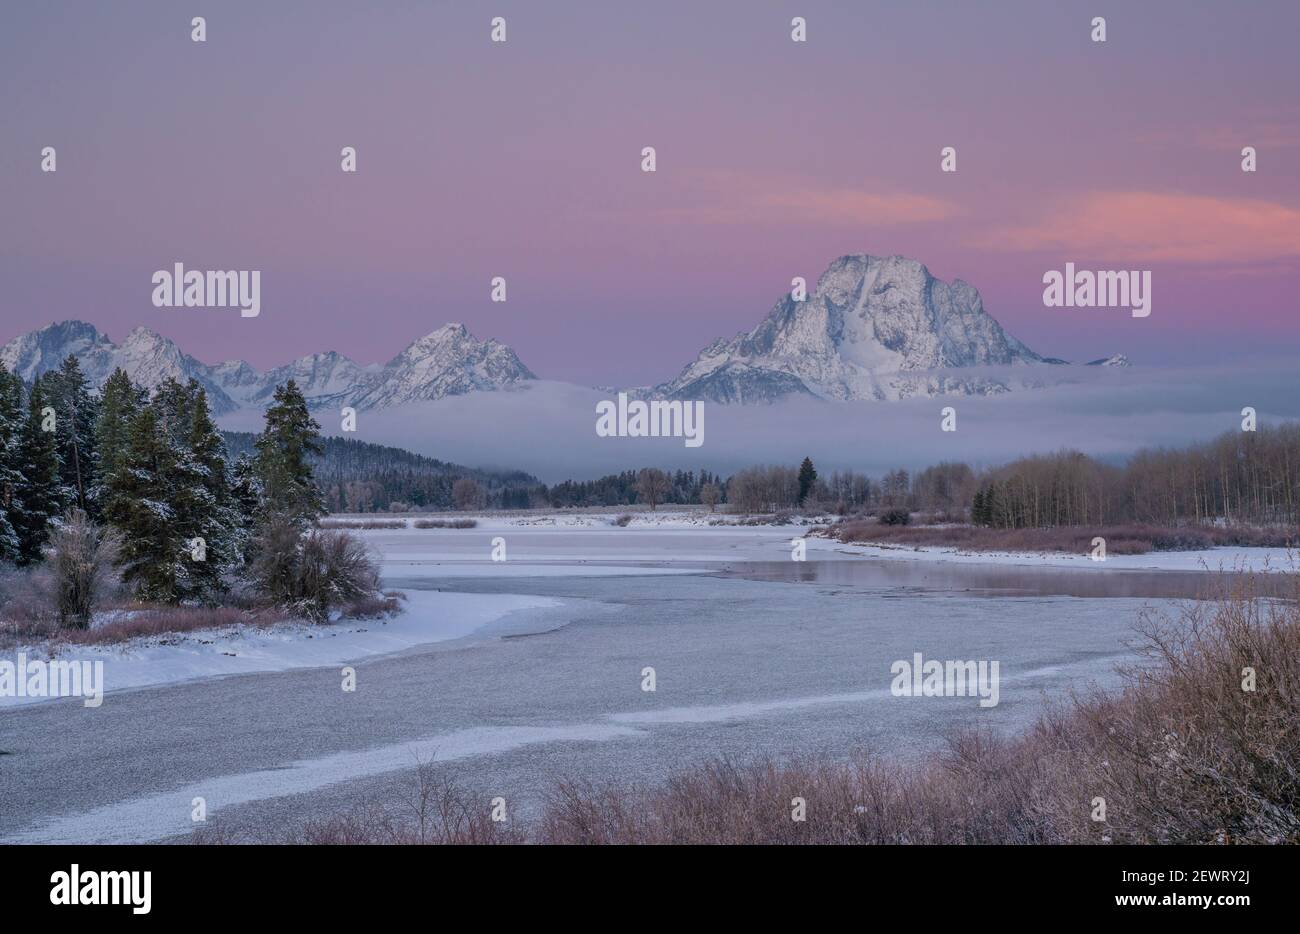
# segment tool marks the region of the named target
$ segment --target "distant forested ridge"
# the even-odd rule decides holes
[[[522,471],[493,471],[467,467],[416,454],[403,449],[347,438],[321,437],[322,454],[308,457],[314,474],[325,495],[327,508],[332,512],[358,512],[424,510],[449,510],[454,508],[452,489],[457,480],[465,478],[475,481],[483,491],[487,507],[512,509],[544,504],[545,486],[535,477]],[[253,450],[254,434],[226,430],[223,434],[232,461]]]
[[[637,484],[640,470],[629,470],[588,481],[567,480],[550,487],[547,493],[548,504],[554,507],[592,507],[630,505],[638,502]],[[701,489],[709,484],[722,485],[722,479],[706,470],[698,471],[664,471],[668,484],[660,502],[670,504],[701,504]]]

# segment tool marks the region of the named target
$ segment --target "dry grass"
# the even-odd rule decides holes
[[[1080,697],[1046,714],[1026,735],[1006,741],[978,731],[959,734],[937,766],[915,770],[863,755],[848,763],[819,761],[735,763],[719,761],[685,771],[660,789],[560,785],[546,814],[539,837],[549,843],[1187,843],[1300,843],[1300,604],[1262,598],[1248,577],[1206,602],[1189,604],[1182,618],[1148,617],[1142,622],[1149,658],[1126,672],[1128,686],[1119,694]],[[807,821],[791,820],[791,800],[797,796],[807,801]],[[1242,690],[1245,668],[1256,672],[1256,691]],[[1097,798],[1105,799],[1106,821],[1091,819]]]
[[[369,619],[391,617],[401,612],[403,608],[402,601],[406,598],[404,593],[399,591],[386,591],[381,594],[368,594],[353,600],[344,607],[342,614],[345,619]]]
[[[157,638],[203,630],[238,626],[262,629],[286,623],[302,622],[302,616],[286,608],[270,606],[232,596],[235,605],[208,607],[143,603],[131,600],[114,600],[96,611],[113,617],[89,629],[60,625],[54,599],[42,574],[28,571],[5,579],[7,599],[0,608],[0,650],[29,644],[106,645],[143,637]],[[382,594],[366,595],[352,600],[344,606],[342,614],[345,619],[370,619],[388,617],[401,612],[405,595],[399,591],[387,591]]]
[[[1258,547],[1292,547],[1300,538],[1300,531],[1293,528],[1180,527],[1173,528],[1139,525],[1088,527],[1058,527],[1035,529],[998,529],[967,525],[935,526],[913,526],[887,525],[867,520],[851,520],[834,525],[829,532],[841,542],[913,546],[956,547],[972,551],[1089,553],[1094,537],[1105,538],[1107,554],[1143,554],[1154,551],[1202,550],[1218,546]]]
[[[79,645],[98,645],[122,642],[139,637],[155,637],[207,629],[217,629],[236,626],[268,627],[291,620],[289,614],[275,609],[253,610],[230,607],[204,607],[139,605],[123,608],[120,617],[90,629],[66,629],[59,632],[57,637],[63,642]]]
[[[319,520],[318,526],[322,529],[367,530],[391,530],[408,528],[405,520],[375,519],[356,520],[330,519]]]
[[[477,527],[477,521],[473,519],[456,519],[452,520],[436,519],[419,519],[412,522],[415,529],[471,529]]]
[[[384,844],[397,845],[507,844],[528,842],[525,832],[513,821],[492,821],[489,802],[477,802],[459,788],[451,777],[436,770],[431,763],[417,762],[415,780],[396,796],[395,808],[385,808],[375,805],[364,806],[340,815],[314,819],[284,830],[271,830],[252,836],[232,831],[220,823],[198,830],[190,840],[196,844],[271,843],[277,844],[354,845]]]
[[[370,807],[278,835],[279,842],[316,843],[779,844],[1041,844],[1133,843],[1142,844],[1300,843],[1300,604],[1298,591],[1285,600],[1265,598],[1255,578],[1222,576],[1213,599],[1188,604],[1180,617],[1146,616],[1141,622],[1148,657],[1125,672],[1127,686],[1117,694],[1080,696],[1047,712],[1028,733],[1008,740],[975,730],[953,737],[946,753],[933,765],[909,766],[863,753],[847,759],[715,761],[686,768],[660,787],[563,781],[554,788],[541,818],[526,828],[490,823],[487,801],[467,795],[450,780],[421,765],[415,788],[396,815]],[[1243,690],[1243,668],[1255,671],[1255,691]],[[805,821],[791,819],[795,798],[805,801]],[[1105,800],[1105,821],[1092,819],[1099,798]]]

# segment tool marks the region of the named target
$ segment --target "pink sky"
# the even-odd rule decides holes
[[[709,340],[754,326],[798,274],[812,281],[836,255],[858,252],[915,256],[941,278],[966,278],[1006,328],[1040,353],[1080,360],[1124,351],[1139,365],[1162,366],[1294,354],[1300,334],[1295,297],[1300,254],[1300,65],[1293,49],[1300,22],[1296,4],[1149,3],[1106,11],[1091,3],[659,3],[645,6],[575,3],[422,4],[234,3],[209,11],[207,43],[189,41],[189,13],[164,2],[87,7],[56,2],[0,11],[0,184],[4,339],[61,318],[84,318],[117,338],[136,325],[152,326],[207,362],[239,356],[263,368],[315,350],[336,349],[364,362],[386,359],[448,320],[509,343],[538,375],[582,383],[635,384],[668,379]],[[158,310],[149,303],[151,273],[178,260],[192,267],[261,269],[263,314],[254,320],[216,309]],[[1041,275],[1064,266],[1153,270],[1153,315],[1137,320],[1120,311],[1043,308]],[[488,281],[499,274],[509,281],[509,302],[490,303]],[[788,24],[794,14],[808,18],[809,42],[791,43]],[[509,42],[488,42],[488,18],[507,17]],[[1240,146],[1259,147],[1259,172],[1240,172]],[[359,174],[339,171],[341,146],[358,147]],[[940,148],[958,148],[958,173],[939,172]],[[1107,14],[1108,42],[1089,41],[1089,21]],[[58,173],[39,173],[39,151],[57,147]],[[657,147],[658,172],[639,171],[641,147]]]

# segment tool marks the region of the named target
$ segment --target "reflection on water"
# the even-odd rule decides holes
[[[1239,575],[1215,571],[1163,571],[1107,569],[1099,565],[1073,568],[970,564],[862,559],[858,560],[755,562],[732,566],[718,576],[770,581],[803,582],[880,589],[907,589],[936,592],[968,592],[973,596],[1048,596],[1193,599],[1211,596]],[[1293,595],[1296,585],[1292,574],[1256,574],[1260,592],[1275,596]]]

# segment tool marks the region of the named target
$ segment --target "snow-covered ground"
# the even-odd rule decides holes
[[[844,544],[823,539],[809,538],[809,550],[830,548],[842,554],[886,560],[944,562],[971,564],[1048,567],[1090,567],[1099,570],[1122,570],[1294,572],[1300,567],[1300,554],[1281,548],[1221,547],[1196,551],[1154,552],[1138,555],[1110,555],[1100,561],[1083,554],[1062,553],[969,551],[951,547]]]
[[[1222,547],[1203,550],[1108,556],[1100,562],[1085,554],[974,551],[944,546],[846,544],[810,533],[835,521],[833,516],[794,516],[787,525],[745,525],[739,517],[696,511],[635,512],[611,511],[461,515],[478,523],[474,529],[446,530],[397,529],[362,532],[383,555],[386,570],[398,573],[404,563],[427,564],[430,576],[559,576],[630,572],[611,568],[612,561],[651,564],[640,573],[665,573],[711,562],[791,560],[791,539],[804,537],[809,560],[865,558],[899,561],[1130,570],[1286,572],[1300,569],[1300,555],[1283,548]],[[499,563],[486,560],[497,537],[505,540],[507,560]],[[615,521],[626,514],[633,518],[622,528]]]
[[[559,606],[558,600],[542,597],[414,591],[407,595],[406,610],[391,619],[359,620],[320,625],[285,623],[266,628],[236,627],[138,638],[119,644],[64,646],[58,658],[103,663],[103,681],[106,695],[121,691],[206,678],[335,665],[398,652],[417,646],[469,637],[516,611]],[[19,647],[3,657],[14,659],[21,652],[29,659],[45,659],[49,654],[41,647]],[[44,697],[0,697],[0,708],[45,701]]]
[[[360,531],[376,552],[387,584],[425,586],[436,580],[482,578],[632,577],[705,573],[747,562],[790,562],[793,542],[829,518],[802,516],[789,525],[739,525],[734,518],[680,510],[636,514],[625,527],[615,524],[622,511],[478,515],[475,529],[389,529]],[[117,645],[63,647],[61,658],[104,663],[105,693],[206,678],[334,665],[479,634],[515,611],[561,608],[565,601],[519,593],[454,593],[412,588],[405,611],[389,620],[344,621],[323,626],[287,623],[264,629],[234,627],[136,639]],[[842,544],[825,537],[805,537],[808,561],[876,559],[889,561],[1084,569],[1102,574],[1108,571],[1295,570],[1293,558],[1283,549],[1234,548],[1110,557],[1104,562],[1069,554],[967,552],[954,548]],[[48,656],[42,647],[26,646],[5,654],[5,658]],[[44,699],[0,696],[0,709]],[[505,560],[492,558],[504,546]]]

